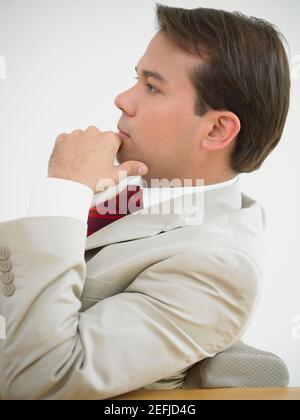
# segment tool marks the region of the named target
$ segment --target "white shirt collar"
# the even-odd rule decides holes
[[[228,181],[217,184],[210,185],[206,186],[204,185],[195,187],[163,188],[143,188],[143,203],[145,209],[154,205],[164,202],[182,195],[191,194],[195,192],[212,190],[214,189],[223,188],[230,185],[239,180],[239,176],[236,177]],[[142,184],[137,183],[134,185],[141,185]]]
[[[118,186],[110,188],[104,192],[94,195],[93,201],[91,207],[95,206],[97,203],[106,201],[111,199],[125,188],[130,185],[142,186],[143,194],[143,204],[145,209],[154,205],[164,202],[182,195],[189,194],[200,191],[206,191],[226,187],[234,183],[239,181],[239,175],[228,181],[216,184],[205,186],[205,185],[194,187],[166,188],[145,188],[143,185],[143,181],[141,177],[130,177],[122,181]]]

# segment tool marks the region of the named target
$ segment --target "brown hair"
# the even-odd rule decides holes
[[[282,40],[287,41],[274,25],[264,20],[253,17],[248,17],[239,12],[230,13],[226,11],[206,8],[185,9],[156,4],[156,14],[159,31],[163,32],[173,43],[183,50],[201,58],[202,59],[189,75],[191,82],[195,88],[197,95],[195,106],[195,115],[202,116],[209,110],[225,110],[233,112],[240,118],[241,130],[237,136],[235,148],[231,156],[231,169],[238,173],[249,173],[259,169],[264,161],[277,145],[281,139],[289,109],[291,84],[289,62]]]

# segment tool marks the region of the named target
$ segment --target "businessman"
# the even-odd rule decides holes
[[[0,223],[0,272],[1,276],[0,313],[6,320],[6,340],[0,340],[0,390],[2,399],[105,399],[137,389],[180,389],[188,371],[193,365],[230,347],[241,338],[253,316],[259,298],[265,267],[264,247],[265,211],[256,201],[241,191],[239,174],[257,171],[281,139],[289,109],[290,81],[288,61],[280,32],[267,22],[240,14],[202,8],[189,10],[157,5],[156,12],[159,27],[136,66],[137,82],[128,90],[117,97],[115,103],[122,113],[117,132],[102,132],[98,126],[59,135],[49,160],[48,177],[35,184],[27,217]]]

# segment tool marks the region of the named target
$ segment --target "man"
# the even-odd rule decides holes
[[[271,24],[239,14],[203,8],[188,10],[158,5],[156,11],[160,28],[137,65],[138,81],[133,87],[116,98],[116,105],[122,112],[117,132],[104,133],[94,127],[59,136],[49,162],[48,177],[37,184],[32,196],[28,217],[0,224],[0,265],[3,286],[0,298],[0,312],[6,318],[7,338],[1,342],[0,365],[1,397],[5,399],[105,399],[137,389],[180,389],[190,366],[230,347],[243,335],[254,313],[259,295],[264,271],[264,212],[260,205],[240,191],[239,174],[252,172],[258,169],[280,140],[288,113],[290,85],[288,60],[279,34]],[[134,190],[119,188],[129,178],[138,188]],[[125,199],[127,212],[121,212]],[[115,157],[121,166],[114,166]]]

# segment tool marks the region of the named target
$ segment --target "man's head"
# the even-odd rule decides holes
[[[119,127],[132,137],[125,140],[117,156],[119,163],[129,160],[145,161],[150,171],[144,179],[150,184],[150,179],[204,179],[206,184],[221,182],[230,179],[238,173],[251,172],[259,169],[265,159],[277,145],[282,135],[289,107],[290,89],[290,77],[288,60],[279,33],[271,24],[259,19],[247,17],[237,12],[231,13],[219,10],[199,8],[192,10],[157,5],[158,31],[151,41],[137,66],[138,82],[130,89],[117,97],[115,103],[123,112]],[[145,72],[159,73],[166,81],[158,80]]]

